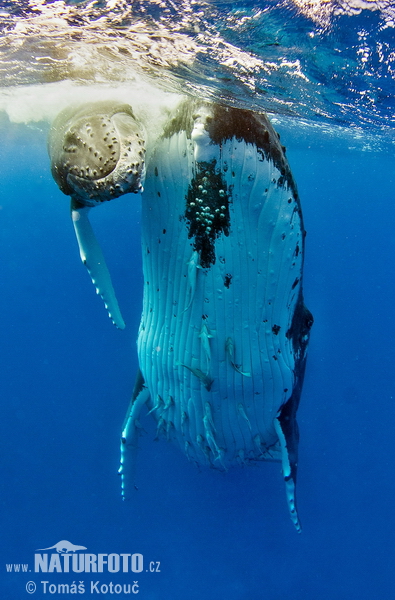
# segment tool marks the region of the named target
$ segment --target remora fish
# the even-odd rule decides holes
[[[225,346],[226,353],[228,354],[230,362],[233,368],[242,375],[250,377],[251,375],[250,373],[244,372],[235,364],[234,359],[234,344],[232,338],[230,338],[230,337],[226,339]]]

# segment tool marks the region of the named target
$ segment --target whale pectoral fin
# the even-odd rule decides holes
[[[141,427],[138,420],[142,407],[149,401],[150,397],[149,391],[144,385],[144,379],[139,369],[132,398],[125,419],[122,430],[121,439],[121,453],[120,466],[118,472],[121,476],[121,482],[122,496],[124,500],[128,499],[134,486],[139,433]]]
[[[299,534],[301,531],[301,526],[298,515],[296,505],[295,492],[297,468],[298,446],[299,435],[297,422],[295,417],[296,413],[294,397],[291,397],[284,406],[283,406],[278,415],[274,420],[274,425],[279,441],[281,449],[282,470],[285,483],[287,502],[291,519]]]
[[[72,198],[71,203],[71,215],[79,247],[81,260],[87,268],[97,292],[102,298],[109,315],[115,326],[120,329],[124,329],[125,326],[114,290],[111,279],[104,257],[89,220],[88,215],[90,207],[83,206],[76,200]]]

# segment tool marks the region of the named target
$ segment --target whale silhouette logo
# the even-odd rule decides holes
[[[56,551],[60,554],[66,554],[70,552],[74,552],[79,550],[83,550],[87,549],[86,547],[72,544],[72,543],[66,540],[62,540],[57,543],[51,547],[46,548],[42,549],[36,549],[39,550],[43,550],[56,549]]]

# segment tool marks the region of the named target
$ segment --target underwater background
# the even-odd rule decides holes
[[[196,2],[48,2],[42,1],[1,2],[0,140],[1,419],[1,512],[0,593],[5,600],[66,595],[42,586],[84,581],[88,598],[90,581],[119,584],[139,582],[139,597],[148,600],[218,598],[233,600],[368,600],[392,597],[395,555],[394,480],[394,304],[395,208],[394,129],[395,11],[391,2]],[[306,303],[314,316],[305,381],[298,416],[300,435],[297,495],[303,533],[298,536],[288,516],[280,463],[265,463],[221,473],[196,469],[176,447],[163,440],[154,441],[155,427],[149,418],[143,420],[134,500],[122,502],[118,470],[120,433],[137,371],[136,341],[142,303],[139,195],[128,195],[93,210],[92,219],[107,260],[127,327],[123,332],[113,328],[80,260],[66,197],[61,194],[51,176],[46,142],[51,120],[69,102],[112,97],[130,101],[140,114],[155,115],[150,126],[153,130],[182,92],[254,110],[267,110],[284,146],[299,190],[307,232],[304,289]],[[87,574],[33,573],[34,552],[63,540],[84,546],[92,553],[142,553],[147,567],[150,561],[160,561],[160,572]],[[28,564],[32,572],[15,572],[13,565]],[[37,592],[29,594],[25,586],[33,580]]]

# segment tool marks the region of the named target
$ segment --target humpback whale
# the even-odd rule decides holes
[[[305,231],[298,192],[279,137],[264,114],[196,100],[187,99],[176,108],[150,152],[142,204],[142,248],[144,283],[143,308],[137,343],[139,366],[135,387],[122,430],[120,471],[124,498],[133,486],[142,408],[146,407],[157,423],[157,436],[175,442],[192,462],[222,470],[259,461],[274,460],[281,462],[289,511],[296,530],[301,531],[295,497],[299,437],[296,416],[302,388],[312,316],[303,301],[303,268]],[[72,210],[82,211],[114,196],[106,181],[92,190],[92,175],[78,171],[91,150],[83,145],[63,163],[68,147],[61,139],[65,131],[87,130],[86,121],[92,130],[107,123],[103,108],[89,105],[73,116],[62,116],[63,130],[56,125],[49,144],[54,176],[63,191],[72,196]],[[87,257],[98,257],[97,242],[77,230],[77,236],[92,276],[116,324],[121,326],[114,307],[116,301],[108,278],[97,276]],[[136,168],[136,153],[140,147],[132,109],[118,108],[125,117],[130,154],[134,154],[133,178],[119,188],[115,195],[141,189],[143,173]],[[103,161],[109,150],[104,145]]]

